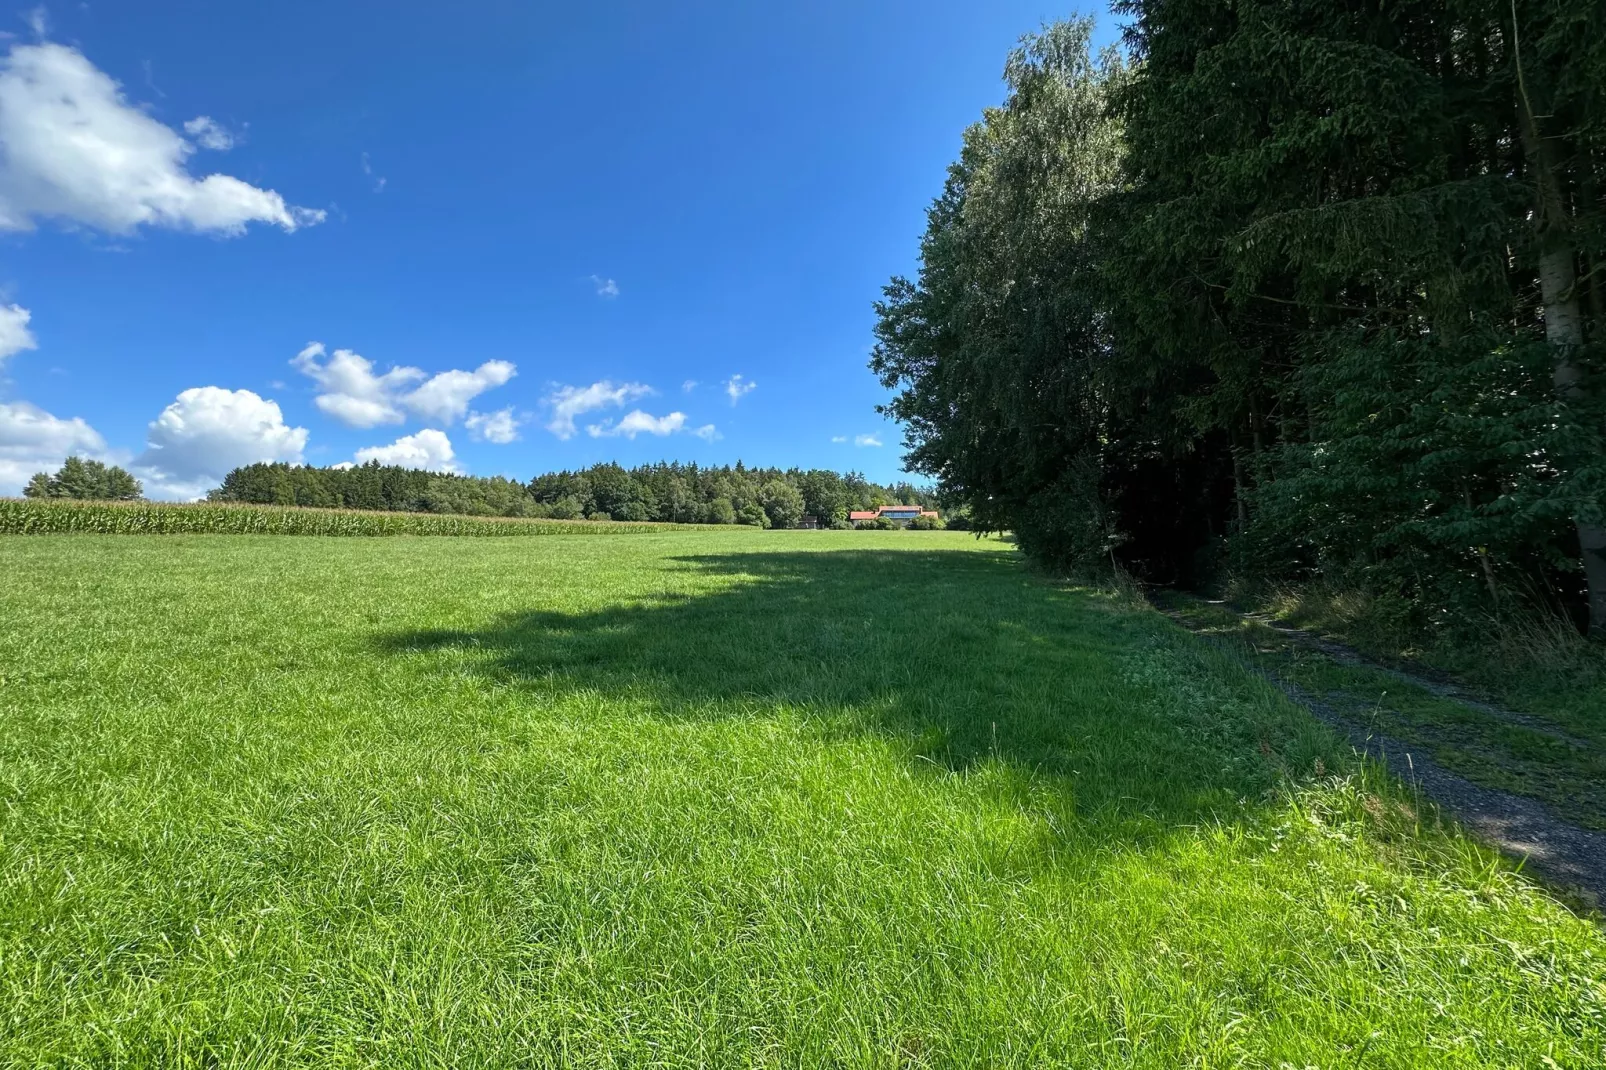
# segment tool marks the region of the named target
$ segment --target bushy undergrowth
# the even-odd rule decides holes
[[[513,519],[214,503],[182,504],[144,502],[88,502],[30,499],[0,501],[0,534],[264,534],[367,537],[407,535],[505,537],[562,534],[626,534],[678,528],[666,524]]]

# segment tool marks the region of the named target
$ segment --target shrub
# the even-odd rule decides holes
[[[572,496],[565,496],[558,499],[550,507],[552,519],[561,520],[578,520],[584,515],[582,506],[578,499]]]
[[[736,512],[736,522],[740,524],[758,527],[762,529],[769,529],[772,525],[770,518],[761,505],[757,502],[750,502]]]

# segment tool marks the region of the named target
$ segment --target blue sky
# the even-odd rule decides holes
[[[1019,34],[1074,11],[1014,0],[836,0],[528,4],[90,2],[0,13],[0,259],[0,495],[71,450],[132,465],[155,497],[200,495],[231,465],[264,458],[330,464],[371,457],[516,478],[613,458],[627,464],[664,459],[854,468],[883,481],[899,475],[899,432],[873,411],[885,395],[866,368],[875,299],[888,276],[911,271],[925,213],[966,126],[1000,98],[1002,61]]]

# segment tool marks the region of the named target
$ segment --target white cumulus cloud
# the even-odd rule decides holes
[[[331,356],[322,343],[312,342],[291,361],[292,366],[313,380],[322,390],[314,399],[319,410],[357,429],[404,422],[408,412],[449,425],[467,414],[471,401],[480,394],[505,384],[516,375],[516,365],[500,360],[487,361],[473,371],[453,370],[430,376],[420,368],[401,366],[377,375],[372,362],[349,349],[336,349]]]
[[[856,447],[880,447],[884,444],[875,434],[861,434],[854,437],[854,443]]]
[[[402,404],[420,417],[449,424],[466,415],[471,401],[484,392],[504,385],[516,375],[516,366],[509,361],[493,360],[484,363],[472,371],[451,370],[437,374],[400,399]]]
[[[518,440],[521,421],[515,417],[511,406],[491,413],[471,412],[465,421],[465,426],[476,440],[486,441],[496,444],[508,444]]]
[[[106,460],[106,444],[102,436],[81,418],[61,419],[28,402],[0,403],[0,495],[18,496],[28,480],[36,473],[42,471],[54,472],[70,454]]]
[[[202,115],[188,121],[184,125],[185,132],[191,136],[201,148],[213,151],[227,151],[233,148],[236,142],[235,135],[209,116]]]
[[[757,383],[746,380],[742,374],[736,374],[726,381],[725,388],[733,406],[744,396],[756,389]]]
[[[611,278],[606,278],[596,275],[591,275],[590,279],[595,286],[597,295],[606,298],[615,298],[619,296],[621,290],[615,280]]]
[[[389,445],[370,447],[358,450],[354,456],[358,463],[377,461],[382,464],[449,473],[456,471],[455,454],[448,436],[440,430],[426,428],[412,435],[404,436]]]
[[[694,428],[687,427],[687,416],[678,410],[659,417],[638,409],[632,411],[617,421],[608,421],[598,424],[588,425],[587,432],[592,437],[623,437],[634,440],[638,435],[645,434],[662,437],[682,432],[686,432],[706,441],[713,441],[721,437],[712,423]]]
[[[293,367],[316,382],[322,391],[314,399],[319,410],[352,427],[367,428],[386,423],[401,423],[406,418],[397,401],[400,395],[426,376],[422,370],[409,367],[394,368],[382,375],[374,375],[372,362],[349,349],[338,349],[324,361],[327,351],[322,343],[311,342],[291,362]]]
[[[32,350],[37,348],[37,342],[29,327],[31,316],[30,310],[14,304],[7,306],[0,306],[0,361],[23,350]]]
[[[325,212],[288,205],[279,194],[220,173],[194,178],[185,166],[196,145],[126,100],[119,84],[74,49],[54,43],[15,45],[0,63],[0,228],[30,229],[37,218],[54,218],[125,235],[145,225],[239,235],[250,222],[272,223],[290,231],[323,221]]]
[[[134,462],[135,473],[144,479],[149,496],[183,499],[197,498],[220,483],[225,473],[239,466],[259,462],[301,463],[308,435],[307,429],[288,427],[277,403],[249,391],[206,386],[184,390],[149,426],[146,449]]]
[[[587,426],[587,432],[592,437],[625,437],[633,440],[638,434],[666,436],[685,429],[686,415],[680,412],[672,412],[661,417],[656,417],[639,409],[632,411],[616,422],[608,421]]]
[[[653,394],[652,388],[638,383],[615,384],[608,380],[602,380],[583,388],[566,385],[557,386],[543,401],[550,410],[550,416],[546,424],[547,429],[561,440],[568,440],[577,433],[576,418],[587,413],[611,407],[621,407],[631,401]]]

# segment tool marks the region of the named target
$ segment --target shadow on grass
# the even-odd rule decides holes
[[[499,680],[554,695],[585,691],[644,703],[655,717],[702,719],[761,716],[785,708],[816,720],[824,733],[875,733],[907,748],[911,759],[956,772],[987,762],[1005,762],[1035,788],[1075,793],[1075,809],[1172,827],[1228,816],[1275,785],[1282,774],[1274,750],[1311,744],[1310,727],[1273,701],[1260,710],[1180,708],[1162,666],[1144,660],[1172,642],[1158,623],[1096,592],[1062,589],[1041,581],[1004,554],[907,550],[853,550],[674,557],[662,593],[583,614],[542,611],[511,614],[480,630],[423,630],[381,636],[386,653],[462,652],[458,660]],[[1329,753],[1329,769],[1343,760]]]

